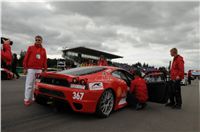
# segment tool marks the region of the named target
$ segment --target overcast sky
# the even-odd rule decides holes
[[[138,62],[145,62],[151,65],[158,66],[168,66],[169,61],[172,59],[169,54],[169,50],[174,47],[178,48],[180,54],[184,57],[186,70],[190,68],[199,69],[200,62],[199,27],[199,11],[200,7],[199,2],[118,2],[70,2],[65,1],[61,2],[1,2],[2,10],[1,14],[2,24],[2,35],[9,38],[14,41],[14,45],[12,47],[13,52],[20,53],[21,50],[26,50],[34,41],[34,36],[40,34],[44,39],[44,46],[46,49],[49,58],[60,58],[62,54],[60,50],[64,47],[69,47],[84,46],[119,55],[125,58],[112,60],[118,62],[122,62],[131,64]]]

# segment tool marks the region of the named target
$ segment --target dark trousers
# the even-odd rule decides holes
[[[188,77],[188,83],[191,84],[191,77]]]
[[[13,74],[17,76],[18,79],[20,77],[16,69],[15,68],[13,69],[12,67],[12,70]]]
[[[4,68],[11,71],[12,70],[12,66],[11,65],[7,65],[5,61],[1,60],[1,68]]]
[[[171,81],[170,91],[169,95],[170,101],[170,103],[180,106],[182,105],[181,89],[181,83],[180,85],[181,80],[177,80],[175,81]]]
[[[127,95],[127,99],[126,100],[129,106],[135,108],[136,108],[136,107],[139,102],[136,98],[134,94],[132,93],[128,93]]]

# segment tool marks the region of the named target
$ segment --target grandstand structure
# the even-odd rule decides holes
[[[66,62],[66,69],[71,68],[83,66],[91,66],[86,64],[88,64],[91,63],[95,65],[97,65],[97,63],[101,55],[103,55],[108,62],[109,67],[110,66],[114,66],[119,67],[126,70],[131,72],[137,70],[139,70],[143,72],[153,71],[157,70],[154,66],[150,66],[144,67],[142,65],[140,66],[134,65],[130,65],[126,63],[123,63],[113,62],[113,59],[123,58],[122,56],[116,55],[109,53],[98,50],[85,47],[81,46],[82,47],[69,48],[63,49],[62,52],[63,52],[62,57],[63,57],[65,62]]]
[[[108,62],[111,62],[112,59],[123,58],[122,56],[116,55],[109,53],[94,49],[88,48],[81,46],[80,47],[70,48],[69,48],[62,50],[63,54],[63,58],[65,58],[67,64],[68,63],[73,63],[77,66],[78,66],[82,63],[90,61],[95,64],[99,59],[102,54]]]

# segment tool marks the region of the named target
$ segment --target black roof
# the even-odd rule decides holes
[[[76,47],[74,48],[73,48],[62,50],[64,52],[68,52],[68,51],[77,53],[89,55],[99,57],[102,55],[106,58],[109,59],[123,58],[124,57],[120,56],[104,52],[93,49],[88,48],[84,47]]]

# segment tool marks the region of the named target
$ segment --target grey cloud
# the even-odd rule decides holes
[[[63,47],[67,46],[71,46],[70,43],[71,42],[76,45],[89,45],[87,46],[93,45],[93,47],[98,46],[95,48],[98,48],[104,50],[107,49],[101,46],[101,42],[107,38],[107,37],[112,36],[114,35],[113,31],[110,31],[104,28],[101,28],[93,30],[86,29],[87,23],[83,22],[78,18],[77,19],[78,25],[75,25],[74,22],[70,24],[77,27],[72,27],[72,28],[66,24],[66,31],[65,29],[65,25],[62,25],[62,18],[57,18],[53,13],[51,14],[39,4],[31,3],[16,3],[18,7],[18,8],[12,6],[12,3],[3,3],[2,5],[4,9],[2,13],[3,18],[2,21],[2,27],[3,35],[7,35],[11,37],[15,43],[19,45],[17,47],[13,45],[13,50],[17,51],[21,51],[22,47],[25,47],[26,43],[32,40],[32,44],[34,41],[33,39],[35,35],[39,34],[43,36],[44,38],[44,42],[49,50],[50,53],[54,52],[56,48],[50,48],[50,44],[53,47],[57,46]],[[79,44],[76,40],[80,40],[85,41],[89,40],[98,41],[97,45],[91,43],[91,42]],[[30,37],[22,38],[21,37],[21,41],[17,40],[15,36],[20,36],[17,34],[23,34]],[[59,27],[59,23],[61,26],[63,27]],[[13,19],[15,17],[18,19]],[[81,28],[76,28],[79,26]],[[110,49],[108,48],[107,48],[108,51]],[[62,17],[66,17],[68,16],[64,16]],[[10,10],[5,10],[8,9]]]
[[[121,24],[130,26],[138,28],[144,30],[152,30],[153,32],[140,37],[143,38],[143,44],[151,43],[166,44],[175,45],[176,43],[180,43],[184,41],[186,42],[187,34],[191,34],[193,32],[188,32],[199,26],[194,26],[193,22],[199,22],[198,16],[199,16],[198,10],[199,6],[199,2],[79,2],[81,3],[73,2],[69,2],[68,4],[56,3],[54,5],[59,7],[59,12],[65,13],[65,9],[69,9],[74,12],[79,13],[83,15],[89,16],[94,18],[103,17],[110,20],[114,24]],[[135,42],[133,38],[132,41],[136,45],[141,45]],[[178,26],[183,25],[182,28]],[[131,41],[131,38],[126,38],[130,40]],[[190,48],[196,48],[195,44],[194,47]]]
[[[191,18],[195,19],[194,15],[198,15],[199,14],[195,14],[193,15],[189,14],[190,19],[186,18],[187,19],[184,19],[188,12],[189,11],[196,7],[198,7],[199,2],[67,2],[67,4],[64,4],[59,2],[55,2],[52,4],[56,7],[58,7],[57,10],[60,13],[65,13],[67,9],[80,14],[92,17],[103,17],[109,19],[109,18],[113,19],[112,23],[119,24],[123,24],[141,28],[155,28],[163,26],[173,26],[173,24],[180,24],[183,20],[190,21],[193,19]]]

